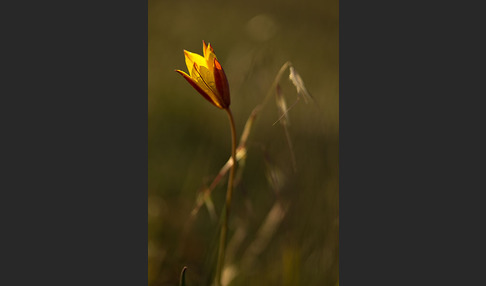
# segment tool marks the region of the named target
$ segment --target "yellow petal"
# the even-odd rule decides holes
[[[208,93],[217,93],[215,77],[214,79],[214,73],[209,70],[207,66],[200,66],[195,62],[190,72],[192,78],[205,89],[208,89]]]
[[[206,50],[205,57],[206,55],[206,54],[211,53],[215,54],[214,53],[214,51],[210,43],[209,43],[206,48]]]
[[[214,60],[216,57],[216,56],[212,47],[211,48],[211,44],[209,44],[205,47],[204,48],[204,57],[206,60],[209,70],[211,70],[213,73],[214,65]]]
[[[199,67],[195,62],[192,70],[193,74],[192,77],[197,84],[206,92],[211,99],[221,107],[225,105],[218,91],[213,73],[208,70],[207,67]]]
[[[190,52],[186,50],[184,50],[185,58],[186,65],[190,74],[191,77],[193,77],[193,69],[194,63],[198,63],[196,64],[201,67],[206,67],[206,69],[210,69],[209,68],[206,61],[204,57],[203,57],[198,54]]]
[[[203,54],[205,58],[206,56],[206,52],[207,46],[204,40],[203,41]]]

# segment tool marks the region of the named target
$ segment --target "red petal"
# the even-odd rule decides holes
[[[230,103],[230,94],[229,85],[226,76],[222,67],[217,59],[215,57],[214,62],[214,75],[216,87],[218,91],[218,92],[222,98],[224,105],[223,107],[225,108],[229,107]]]

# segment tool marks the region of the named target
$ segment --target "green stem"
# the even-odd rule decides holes
[[[219,286],[221,285],[221,279],[224,263],[225,256],[227,235],[228,225],[228,220],[229,216],[232,197],[234,176],[235,174],[236,162],[236,133],[234,121],[230,108],[224,109],[227,113],[229,118],[231,130],[232,144],[232,152],[231,154],[233,163],[230,171],[226,195],[226,199],[225,208],[220,236],[218,256],[217,266],[216,273],[216,285]]]

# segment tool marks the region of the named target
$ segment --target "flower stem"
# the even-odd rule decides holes
[[[227,233],[228,225],[228,221],[232,197],[233,185],[234,178],[236,165],[236,133],[234,121],[232,113],[230,108],[224,109],[227,113],[229,118],[231,130],[232,144],[232,151],[231,155],[233,164],[232,163],[228,181],[226,196],[225,210],[223,218],[219,244],[218,258],[216,272],[216,285],[219,286],[221,285],[221,280],[224,263],[226,247]]]

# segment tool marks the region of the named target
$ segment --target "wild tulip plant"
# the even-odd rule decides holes
[[[229,176],[226,195],[225,212],[220,237],[215,282],[216,285],[221,285],[221,277],[225,256],[227,235],[228,221],[232,197],[234,176],[236,165],[236,133],[234,121],[230,107],[230,91],[228,82],[224,71],[215,54],[213,49],[209,43],[208,45],[203,41],[203,56],[184,50],[186,65],[189,71],[189,75],[181,70],[177,70],[204,98],[217,107],[226,111],[230,122],[232,145],[231,157],[233,162]]]
[[[203,56],[184,50],[186,65],[190,75],[180,70],[175,71],[179,73],[207,100],[218,108],[228,110],[230,103],[230,93],[228,81],[221,65],[217,59],[213,49],[210,44],[208,46],[203,40]]]
[[[306,103],[312,98],[306,89],[300,76],[295,70],[290,62],[286,62],[280,69],[267,95],[261,104],[255,107],[245,125],[238,148],[236,146],[236,133],[234,120],[230,107],[230,89],[226,75],[212,48],[211,44],[206,44],[203,40],[203,56],[184,50],[185,61],[189,74],[179,70],[175,70],[186,79],[188,83],[208,101],[219,109],[225,110],[228,116],[230,125],[232,144],[231,156],[227,163],[223,167],[211,185],[204,193],[206,199],[200,200],[193,212],[195,215],[203,203],[207,203],[211,192],[218,183],[221,178],[230,170],[227,187],[226,198],[219,241],[218,255],[216,269],[216,274],[214,278],[213,285],[218,286],[222,286],[222,277],[224,268],[229,215],[232,197],[235,172],[237,162],[246,156],[246,143],[252,126],[257,115],[273,94],[276,96],[280,117],[275,123],[279,122],[283,127],[285,131],[293,165],[295,171],[295,160],[287,127],[288,124],[287,113],[299,100],[302,97]],[[298,96],[296,101],[288,108],[280,90],[279,81],[287,67],[290,71],[289,79],[296,88]],[[281,202],[276,202],[272,209],[271,213],[279,212],[281,220],[285,214],[287,209]],[[181,273],[179,285],[185,286],[185,274],[187,267],[184,268]],[[274,220],[274,224],[279,222]]]

